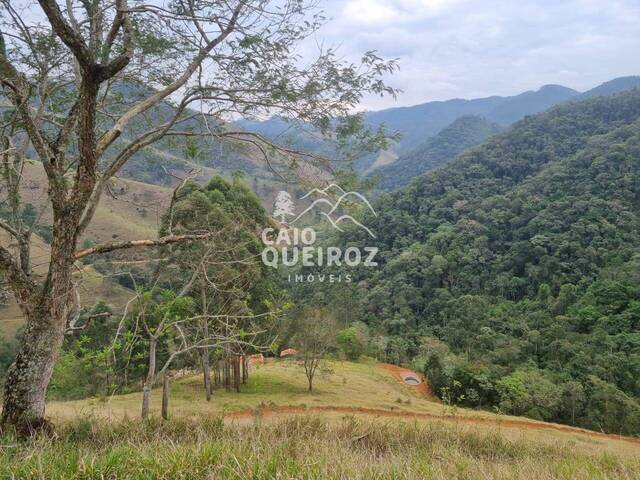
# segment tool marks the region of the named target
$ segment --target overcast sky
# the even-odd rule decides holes
[[[392,84],[405,91],[395,103],[392,99],[367,99],[364,106],[368,109],[378,109],[457,97],[468,98],[495,95],[510,95],[551,83],[564,85],[579,90],[585,90],[605,81],[619,76],[640,74],[640,0],[327,0],[325,11],[333,19],[317,36],[330,45],[339,45],[342,53],[352,58],[358,53],[374,49],[387,57],[400,57],[401,71],[392,78]]]

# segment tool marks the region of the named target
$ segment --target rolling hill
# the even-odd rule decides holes
[[[640,88],[640,76],[627,76],[625,77],[620,77],[606,82],[596,87],[581,94],[578,98],[583,99],[592,98],[600,96],[609,96],[636,88]]]
[[[355,162],[356,170],[361,173],[393,163],[400,156],[406,162],[424,147],[424,143],[461,117],[468,115],[484,117],[488,122],[506,127],[527,115],[538,113],[552,106],[572,99],[611,94],[639,86],[639,77],[623,77],[606,83],[582,94],[571,89],[557,85],[546,85],[537,90],[506,97],[496,96],[471,100],[457,99],[427,103],[419,105],[364,113],[367,125],[374,127],[384,124],[389,131],[399,132],[403,137],[390,150],[377,155],[368,154]],[[171,185],[174,180],[166,171],[184,172],[197,169],[204,180],[218,173],[228,179],[237,171],[244,172],[251,180],[262,198],[271,203],[275,192],[284,185],[269,169],[257,150],[242,144],[222,144],[207,138],[186,141],[167,138],[138,152],[124,168],[121,174],[126,178],[156,185]],[[332,150],[316,135],[294,128],[282,119],[274,118],[265,121],[238,119],[233,126],[263,134],[283,145],[331,155]],[[169,104],[161,104],[133,122],[119,143],[144,131],[151,125],[156,125],[167,120],[174,110]],[[130,83],[114,85],[113,93],[121,110],[149,93],[149,88]],[[183,129],[198,132],[208,128],[201,114],[183,123]],[[464,143],[473,144],[473,138]]]
[[[171,189],[164,187],[123,179],[115,179],[111,184],[109,190],[103,197],[90,227],[82,238],[81,243],[102,243],[117,240],[122,241],[149,238],[156,238],[161,218],[171,198]],[[90,265],[83,265],[77,274],[81,280],[79,288],[82,304],[89,307],[100,301],[104,301],[114,307],[118,312],[132,296],[132,292],[119,284],[112,278],[103,276]],[[22,194],[25,204],[31,204],[38,212],[42,205],[46,205],[47,195],[45,190],[46,180],[44,171],[38,162],[27,163],[23,173]],[[10,339],[24,320],[16,303],[11,298],[7,305],[0,307],[0,333]],[[35,237],[33,242],[32,263],[37,274],[44,275],[49,261],[49,245],[41,238]],[[42,225],[51,225],[51,211],[45,209],[40,221]]]
[[[431,102],[410,107],[394,108],[365,114],[367,122],[373,125],[384,124],[387,129],[400,132],[403,136],[396,148],[396,152],[400,154],[408,151],[429,137],[434,135],[461,116],[468,115],[482,116],[491,122],[506,126],[528,115],[540,112],[554,105],[569,100],[580,93],[576,91],[565,87],[550,85],[546,85],[535,91],[530,91],[509,97],[502,97],[496,96],[471,100],[459,99],[444,101]]]

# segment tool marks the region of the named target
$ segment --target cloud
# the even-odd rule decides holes
[[[342,14],[347,21],[352,24],[369,25],[373,26],[382,24],[387,25],[391,23],[412,23],[418,18],[423,18],[436,15],[444,9],[458,3],[457,0],[348,0],[343,10]]]
[[[362,25],[375,25],[397,20],[400,13],[390,5],[385,5],[381,0],[353,0],[348,2],[344,9],[344,15],[352,22]]]
[[[364,107],[371,109],[384,108],[397,105],[410,105],[438,99],[514,94],[550,83],[559,83],[582,91],[617,76],[640,74],[640,64],[637,60],[640,49],[640,3],[636,0],[565,0],[561,2],[544,0],[330,0],[326,4],[326,11],[333,20],[317,35],[329,44],[338,45],[344,57],[355,59],[363,52],[374,49],[389,57],[399,57],[402,70],[389,81],[404,91],[396,104],[390,99],[367,98]]]

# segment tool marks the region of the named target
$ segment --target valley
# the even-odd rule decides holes
[[[20,479],[496,479],[630,479],[640,475],[640,76],[631,75],[640,8],[628,0],[607,8],[581,0],[561,6],[530,0],[521,3],[360,1],[328,2],[328,16],[316,2],[303,0],[132,2],[31,0],[0,2],[0,477]],[[348,44],[344,52],[320,37]]]

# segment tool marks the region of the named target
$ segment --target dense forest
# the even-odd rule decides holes
[[[408,184],[411,179],[445,164],[452,160],[466,149],[481,143],[490,136],[497,133],[501,130],[499,125],[490,123],[481,117],[470,115],[465,115],[456,120],[437,134],[407,154],[403,155],[391,164],[375,170],[371,175],[378,178],[377,187],[384,190],[394,189]]]
[[[414,180],[408,187],[380,198],[375,205],[378,215],[363,219],[377,234],[380,267],[356,271],[353,284],[335,287],[297,286],[296,296],[301,301],[329,304],[344,323],[366,323],[371,331],[370,353],[394,362],[410,362],[424,370],[435,393],[447,401],[617,433],[640,434],[640,89],[607,98],[602,97],[558,106],[544,113],[528,117],[442,168]],[[329,240],[342,245],[357,245],[371,242],[354,230]]]

